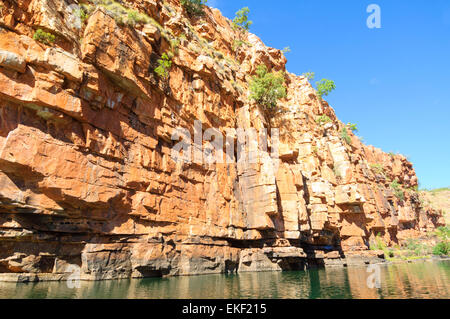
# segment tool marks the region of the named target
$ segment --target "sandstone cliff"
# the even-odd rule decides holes
[[[337,119],[331,106],[320,100],[306,78],[286,72],[287,98],[279,101],[280,112],[268,119],[259,106],[249,99],[248,83],[258,65],[263,64],[273,71],[285,70],[286,59],[280,50],[266,47],[257,36],[237,29],[215,9],[206,8],[204,17],[188,17],[178,0],[84,1],[86,13],[80,23],[74,18],[77,0],[0,0],[0,272],[35,279],[64,279],[71,265],[80,266],[82,279],[101,279],[299,268],[312,263],[347,262],[358,255],[366,263],[374,253],[369,251],[370,240],[379,232],[387,243],[396,243],[407,236],[417,236],[443,222],[441,216],[431,209],[423,209],[414,188],[418,182],[412,165],[401,155],[389,155],[374,147],[365,145],[350,132],[351,144],[341,138],[342,123]],[[174,129],[181,126],[193,133],[194,120],[201,120],[204,130],[213,127],[218,129],[280,127],[280,162],[277,171],[262,156],[255,165],[175,163],[170,155],[175,142],[171,138]],[[167,81],[153,72],[162,53],[173,52],[172,64]],[[38,29],[56,37],[54,41],[33,40]],[[400,200],[390,185],[396,179],[405,197]],[[128,22],[127,10],[140,13],[138,21]],[[332,121],[323,125],[316,121],[319,115],[327,115]]]

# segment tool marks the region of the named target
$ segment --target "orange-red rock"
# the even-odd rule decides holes
[[[181,275],[238,271],[277,270],[303,267],[305,260],[338,259],[351,252],[370,259],[369,240],[381,232],[390,244],[406,236],[418,236],[442,223],[443,218],[431,209],[424,209],[409,188],[417,186],[417,178],[411,164],[402,156],[391,156],[371,146],[365,146],[352,134],[352,147],[341,140],[340,133],[343,126],[327,103],[318,99],[313,88],[304,77],[286,73],[287,97],[278,104],[284,111],[268,121],[258,105],[248,99],[248,81],[258,65],[263,64],[274,70],[285,70],[286,60],[281,51],[266,47],[257,36],[232,29],[232,24],[215,9],[207,8],[205,18],[188,19],[177,0],[159,1],[122,1],[126,5],[146,14],[157,22],[128,26],[103,7],[95,8],[79,29],[72,24],[65,2],[53,0],[6,2],[0,21],[0,273],[50,273],[61,279],[70,265],[80,265],[82,278],[87,280],[170,275]],[[280,127],[280,161],[277,169],[270,165],[268,153],[263,153],[256,163],[202,164],[175,163],[171,158],[172,134],[176,127],[185,128],[193,134],[195,119],[203,122],[203,130],[214,127],[223,133],[228,129]],[[174,51],[173,64],[166,82],[158,78],[153,71],[160,56],[169,49]],[[55,43],[48,45],[32,40],[37,27],[57,35]],[[405,192],[405,201],[395,197],[389,185],[396,178]],[[316,117],[326,113],[333,122],[323,126],[316,123]],[[243,46],[236,48],[234,40],[243,40]]]

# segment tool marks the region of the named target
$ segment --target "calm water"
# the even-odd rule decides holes
[[[65,282],[19,284],[5,283],[0,283],[0,298],[155,298],[184,298],[188,299],[231,298],[288,298],[292,299],[303,298],[450,298],[450,261],[441,261],[435,262],[428,261],[409,264],[381,265],[381,289],[368,289],[366,282],[369,275],[363,267],[310,270],[306,271],[277,273],[247,273],[229,276],[221,275],[213,275],[189,277],[161,278],[137,280],[129,280],[94,282],[82,282],[80,289],[69,289]]]

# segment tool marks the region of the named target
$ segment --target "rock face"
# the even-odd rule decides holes
[[[81,278],[90,280],[171,275],[186,275],[243,271],[294,269],[318,263],[363,255],[365,262],[379,253],[369,251],[369,243],[379,232],[389,245],[409,236],[419,236],[444,221],[433,209],[423,209],[413,188],[418,182],[412,165],[401,155],[389,155],[371,146],[365,146],[350,131],[351,145],[342,140],[341,131],[344,126],[327,103],[320,100],[306,78],[286,72],[287,98],[279,101],[280,112],[268,119],[260,107],[248,98],[248,84],[258,65],[263,64],[274,71],[285,70],[286,60],[281,51],[267,47],[255,35],[238,30],[215,9],[206,8],[204,17],[188,17],[178,0],[121,1],[127,8],[136,10],[147,18],[144,22],[125,22],[128,15],[98,1],[83,1],[88,9],[88,18],[74,24],[75,1],[44,0],[1,1],[0,9],[0,273],[0,280],[14,277],[20,280],[64,279],[74,266],[81,267]],[[177,141],[170,139],[176,128],[185,128],[194,136],[194,120],[201,120],[203,132],[212,127],[223,133],[232,128],[279,128],[279,160],[277,167],[268,164],[269,152],[260,152],[256,163],[178,163],[171,158],[171,151]],[[162,79],[153,72],[162,53],[174,52],[168,79]],[[33,35],[38,28],[57,36],[54,43],[45,44],[34,40]],[[396,179],[404,194],[400,200],[390,185]],[[318,125],[316,118],[326,114],[332,122]],[[243,154],[251,154],[250,147],[246,147]]]
[[[450,225],[450,186],[445,188],[437,189],[433,190],[429,190],[421,191],[419,195],[421,200],[424,204],[428,205],[434,209],[442,212],[445,218],[446,226]]]

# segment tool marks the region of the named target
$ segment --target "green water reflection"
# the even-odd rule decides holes
[[[81,282],[81,287],[77,289],[71,289],[63,282],[32,283],[26,284],[0,283],[0,298],[150,298],[154,299],[163,298],[175,299],[180,298],[192,299],[213,298],[285,298],[293,299],[314,298],[450,298],[450,261],[443,261],[435,262],[427,261],[408,264],[381,265],[381,289],[371,289],[367,287],[367,278],[370,274],[366,272],[366,267],[337,268],[333,269],[314,269],[306,271],[277,273],[266,272],[262,273],[244,273],[237,275],[211,275],[190,277],[154,278],[139,280],[128,280],[93,282]]]

